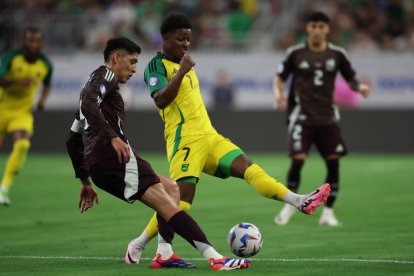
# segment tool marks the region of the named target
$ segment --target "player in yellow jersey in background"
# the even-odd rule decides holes
[[[169,176],[178,183],[180,190],[180,208],[185,211],[189,210],[193,201],[197,185],[202,172],[216,177],[225,178],[231,176],[243,179],[255,189],[258,193],[267,198],[292,204],[300,211],[307,214],[313,213],[317,206],[324,203],[330,192],[329,184],[325,184],[309,195],[299,195],[292,192],[281,183],[267,174],[260,166],[252,162],[242,150],[228,139],[219,134],[212,125],[200,92],[199,82],[194,68],[195,64],[188,52],[192,35],[190,22],[188,18],[182,15],[170,15],[163,22],[161,26],[161,32],[163,39],[162,50],[150,61],[145,70],[145,80],[165,126],[164,136],[166,141],[167,155],[170,165]],[[143,249],[149,240],[157,234],[157,223],[154,216],[143,233],[136,239],[131,241],[127,251],[128,263],[138,263]],[[155,261],[168,259],[173,253],[171,244],[173,235],[166,237],[158,235],[159,241]]]
[[[30,138],[33,132],[33,122],[32,107],[36,97],[37,92],[42,85],[41,92],[37,106],[37,110],[43,110],[47,97],[49,93],[52,73],[52,65],[48,58],[40,52],[42,48],[42,33],[37,27],[29,27],[24,31],[23,44],[23,48],[9,51],[1,55],[0,74],[0,148],[2,145],[6,134],[11,135],[13,142],[13,149],[7,161],[1,181],[0,192],[0,204],[6,205],[10,205],[9,190],[13,183],[15,178],[25,161],[30,145]]]

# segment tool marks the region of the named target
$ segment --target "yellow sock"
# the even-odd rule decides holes
[[[151,239],[157,235],[158,231],[158,224],[156,216],[156,213],[154,213],[152,217],[148,223],[144,231],[146,231],[145,232],[149,239]],[[190,210],[191,206],[191,204],[187,202],[183,201],[180,201],[179,204],[179,208],[184,211],[187,212]]]
[[[271,177],[259,166],[257,164],[253,164],[245,170],[244,178],[257,192],[265,197],[275,199],[280,201],[284,201],[284,197],[291,191],[284,185],[282,183]]]
[[[10,189],[17,174],[23,165],[26,159],[28,151],[30,147],[30,141],[27,139],[20,139],[14,142],[13,149],[7,161],[2,181],[2,188],[6,190]]]

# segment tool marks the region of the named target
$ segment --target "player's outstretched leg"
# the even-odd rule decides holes
[[[316,190],[304,196],[298,208],[301,212],[307,214],[311,214],[315,211],[317,207],[323,204],[327,199],[331,191],[330,186],[327,182],[320,187]]]
[[[251,261],[247,259],[236,259],[223,256],[222,258],[216,259],[210,259],[210,263],[212,270],[231,270],[249,268],[251,265]]]

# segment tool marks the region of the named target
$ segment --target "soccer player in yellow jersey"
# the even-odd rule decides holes
[[[7,161],[1,181],[0,192],[0,204],[6,205],[10,205],[9,190],[17,174],[24,163],[30,146],[30,140],[33,130],[33,123],[32,106],[40,86],[42,86],[41,93],[37,106],[37,110],[43,110],[47,97],[49,93],[52,73],[52,65],[48,58],[40,52],[42,47],[42,33],[37,27],[30,27],[24,30],[23,46],[22,49],[14,50],[4,53],[1,57],[0,72],[0,147],[2,146],[5,135],[8,134],[12,137],[13,143],[13,149]]]
[[[186,212],[190,209],[195,193],[197,184],[202,172],[216,177],[225,178],[231,176],[243,179],[249,184],[260,194],[267,198],[290,203],[305,214],[312,214],[316,207],[324,203],[329,194],[330,189],[328,184],[324,184],[317,190],[307,195],[299,195],[292,192],[281,183],[268,175],[260,166],[252,162],[240,148],[215,130],[211,123],[202,98],[198,78],[194,69],[195,63],[188,52],[192,35],[191,24],[187,17],[173,14],[165,18],[161,26],[161,32],[163,39],[162,50],[147,65],[144,76],[152,97],[165,124],[165,136],[167,155],[170,165],[169,174],[171,178],[177,181],[180,189],[180,208]],[[143,249],[149,240],[157,234],[157,223],[154,216],[143,233],[137,239],[130,241],[134,246],[128,246],[131,262],[138,263]],[[171,243],[172,237],[163,237],[158,235],[159,241],[157,251],[157,258],[168,259],[173,253]]]

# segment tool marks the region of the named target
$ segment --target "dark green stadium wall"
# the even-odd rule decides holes
[[[341,122],[342,130],[350,152],[371,153],[414,153],[414,129],[413,124],[414,110],[345,110],[341,112],[342,117]],[[285,114],[269,111],[239,111],[235,112],[215,111],[210,111],[210,116],[217,130],[237,144],[247,152],[287,152]],[[32,142],[31,152],[57,153],[65,151],[65,138],[73,120],[73,112],[63,112],[49,111],[35,114],[35,132]],[[129,111],[127,115],[127,135],[133,147],[141,151],[164,151],[163,130],[163,123],[156,112],[135,112]],[[4,155],[6,150],[10,149],[10,139],[2,151]]]

